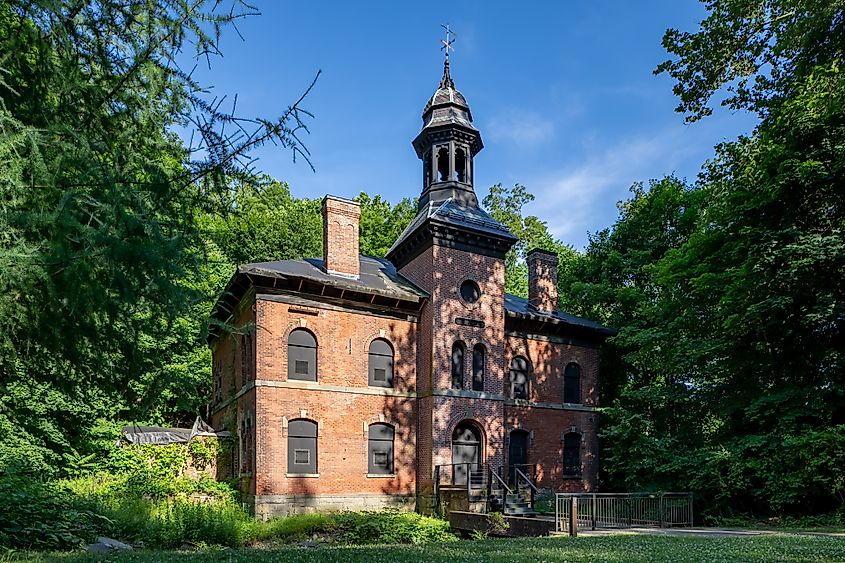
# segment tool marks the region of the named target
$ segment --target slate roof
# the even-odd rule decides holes
[[[428,293],[419,288],[396,271],[395,267],[389,260],[360,255],[360,276],[356,278],[326,272],[323,268],[322,258],[297,259],[239,265],[236,274],[249,274],[271,278],[278,277],[294,277],[355,291],[414,302],[418,302],[422,299],[428,297]]]
[[[387,254],[389,256],[410,236],[428,220],[434,221],[456,227],[468,228],[488,235],[516,240],[515,236],[503,225],[480,208],[476,206],[466,206],[450,198],[440,202],[430,202],[425,208],[421,209],[392,246]]]
[[[505,294],[505,309],[508,316],[540,321],[556,324],[563,324],[584,329],[607,336],[615,336],[618,332],[616,330],[588,319],[581,318],[559,310],[550,312],[540,311],[529,305],[528,300],[511,294]]]

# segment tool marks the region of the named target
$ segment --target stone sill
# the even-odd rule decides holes
[[[366,478],[383,479],[388,479],[395,478],[397,474],[372,474],[368,473],[367,475],[366,473]]]
[[[581,480],[583,479],[583,475],[565,475],[561,477],[563,478],[561,479],[568,480]]]
[[[313,474],[297,474],[287,473],[285,474],[286,478],[319,478],[320,474],[319,473]]]

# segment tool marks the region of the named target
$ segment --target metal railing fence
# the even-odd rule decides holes
[[[573,531],[570,525],[571,515],[574,507],[576,530],[645,527],[655,528],[674,527],[691,527],[693,523],[693,493],[668,493],[557,493],[555,500],[555,526],[557,531]]]

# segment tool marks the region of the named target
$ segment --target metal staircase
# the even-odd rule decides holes
[[[506,482],[502,476],[502,467],[494,468],[486,464],[453,464],[435,466],[435,486],[436,506],[440,506],[440,490],[466,490],[468,509],[473,512],[501,512],[506,515],[532,517],[537,514],[534,508],[534,498],[538,490],[526,473],[517,468],[511,468],[511,483]],[[461,475],[460,480],[466,483],[456,483],[455,475]]]

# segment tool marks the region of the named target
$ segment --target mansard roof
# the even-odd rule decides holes
[[[450,241],[449,246],[460,246],[459,237],[451,236],[446,231],[463,232],[466,238],[473,238],[472,244],[478,247],[473,249],[483,253],[485,249],[502,255],[518,240],[507,228],[476,205],[462,203],[451,197],[443,201],[431,202],[420,210],[386,254],[388,258],[402,264],[413,258],[414,250],[434,238],[441,242]]]

